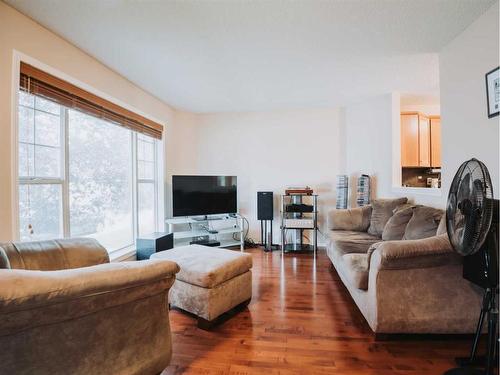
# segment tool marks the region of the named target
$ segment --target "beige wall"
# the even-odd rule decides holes
[[[392,111],[393,99],[391,93],[367,99],[359,103],[347,106],[345,110],[345,124],[344,141],[346,146],[345,167],[344,172],[350,176],[351,190],[350,205],[355,206],[357,178],[363,173],[372,176],[372,197],[387,198],[392,196],[392,140],[391,136],[392,128]]]
[[[197,122],[197,115],[186,112],[175,111],[172,122],[180,126],[170,126],[166,141],[166,157],[168,167],[165,174],[165,187],[166,207],[165,214],[170,218],[172,210],[172,188],[171,184],[172,180],[172,175],[179,174],[197,174],[197,143],[198,135],[196,126]]]
[[[472,157],[476,157],[484,162],[489,169],[493,183],[495,198],[500,198],[499,147],[499,117],[488,119],[487,112],[485,77],[486,73],[499,66],[499,5],[497,1],[492,7],[446,47],[440,55],[441,97],[441,119],[443,146],[442,155],[443,167],[443,184],[445,191],[448,191],[455,173],[462,162]]]
[[[0,241],[13,239],[14,233],[14,211],[17,203],[12,199],[16,173],[13,168],[12,120],[15,114],[12,107],[13,55],[15,50],[29,56],[134,108],[144,114],[167,124],[165,141],[166,153],[165,178],[167,215],[171,214],[170,197],[172,174],[233,174],[239,177],[240,210],[252,221],[252,236],[257,239],[257,227],[255,207],[256,190],[272,190],[279,194],[285,186],[295,184],[311,184],[322,196],[322,204],[326,206],[334,204],[335,176],[340,172],[355,176],[362,173],[375,175],[374,193],[379,197],[408,195],[418,202],[438,206],[444,206],[449,184],[459,163],[474,155],[486,162],[492,174],[496,193],[499,186],[498,119],[487,119],[484,74],[498,65],[498,2],[440,53],[441,85],[441,109],[443,132],[443,157],[444,187],[442,196],[421,196],[394,190],[396,157],[399,151],[394,142],[400,135],[393,130],[399,126],[399,95],[387,94],[339,109],[278,111],[254,113],[230,113],[199,115],[176,111],[109,69],[90,56],[0,1]],[[298,154],[294,151],[296,147],[302,151]]]
[[[167,105],[140,89],[93,58],[66,41],[0,1],[0,241],[11,240],[16,235],[14,216],[17,204],[12,198],[15,185],[15,177],[17,172],[13,170],[14,161],[13,157],[14,147],[12,130],[13,126],[12,121],[14,117],[12,104],[13,82],[13,73],[15,69],[13,62],[14,50],[18,51],[39,61],[124,103],[145,115],[167,124],[166,131],[167,144],[175,144],[172,137],[169,133],[172,129],[175,122],[173,110]],[[169,157],[167,154],[167,166]]]
[[[250,235],[255,241],[260,241],[260,230],[256,209],[257,191],[273,191],[275,195],[275,203],[274,242],[279,243],[279,197],[287,186],[310,185],[320,196],[319,203],[321,208],[333,205],[335,196],[335,179],[342,163],[342,151],[340,141],[340,124],[341,112],[338,108],[330,109],[290,110],[262,112],[222,113],[196,116],[196,136],[189,139],[196,139],[196,143],[191,143],[185,147],[196,150],[196,173],[212,175],[236,175],[238,179],[238,201],[240,213],[249,219],[250,225]],[[321,209],[320,221],[326,212]]]
[[[369,174],[372,178],[371,198],[379,198],[408,197],[410,201],[436,207],[443,207],[442,198],[442,193],[425,189],[404,188],[400,187],[401,178],[400,155],[400,113],[403,109],[400,105],[400,97],[398,92],[369,98],[357,104],[350,105],[345,108],[344,136],[345,140],[345,167],[343,171],[351,177],[351,191],[350,202],[351,206],[356,206],[356,188],[357,178],[362,174]],[[425,106],[415,106],[411,109],[424,112],[429,109],[436,110]]]
[[[475,157],[485,162],[490,171],[496,196],[499,197],[499,117],[488,119],[486,111],[485,73],[499,65],[499,11],[498,2],[440,52],[440,106],[412,106],[406,102],[401,108],[399,94],[389,94],[368,99],[358,104],[345,107],[345,131],[346,156],[345,173],[355,177],[362,173],[372,174],[375,179],[373,195],[379,197],[406,196],[418,203],[445,208],[449,187],[456,171],[461,163],[470,158]],[[416,193],[416,189],[397,188],[400,150],[399,143],[399,114],[401,110],[419,110],[425,113],[440,112],[442,131],[442,187],[440,195]]]

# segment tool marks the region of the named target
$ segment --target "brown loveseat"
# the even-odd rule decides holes
[[[165,261],[149,261],[110,263],[106,250],[93,239],[69,239],[26,243],[9,243],[0,245],[0,374],[35,374],[39,375],[78,374],[159,374],[168,364],[171,357],[171,335],[168,315],[167,296],[179,269],[176,263]]]
[[[327,253],[344,284],[373,331],[379,333],[471,333],[475,331],[481,300],[481,292],[462,277],[462,258],[453,251],[447,237],[443,211],[428,207],[408,205],[405,198],[393,200],[375,200],[371,206],[346,210],[331,210],[328,215],[328,240]]]

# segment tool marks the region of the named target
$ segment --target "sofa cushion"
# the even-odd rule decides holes
[[[403,204],[407,203],[407,198],[399,198],[395,199],[379,199],[373,200],[372,205],[372,213],[370,221],[370,225],[368,229],[368,233],[372,235],[377,236],[381,238],[384,228],[386,224],[393,214],[393,210],[397,207]]]
[[[176,263],[180,266],[180,271],[177,275],[177,279],[185,282],[205,288],[212,288],[248,271],[252,268],[252,256],[243,252],[198,245],[191,245],[177,247],[173,249],[159,252],[152,255],[150,259],[164,259],[172,261]]]
[[[395,240],[401,240],[404,235],[406,227],[413,214],[413,208],[416,206],[405,204],[397,207],[394,211],[393,215],[386,224],[382,233],[382,240],[386,241]]]
[[[410,240],[421,239],[431,237],[436,235],[438,226],[443,214],[443,210],[425,206],[424,206],[414,208],[412,217],[408,223],[403,238],[405,240]]]
[[[334,256],[340,256],[351,253],[359,253],[366,254],[369,248],[372,244],[380,241],[381,239],[366,232],[350,231],[329,231],[330,246]]]
[[[362,290],[368,290],[368,279],[369,273],[368,254],[353,254],[346,254],[342,256],[343,264],[342,271],[344,275],[350,284],[355,287]]]
[[[359,231],[366,232],[370,224],[370,219],[372,207],[369,204],[368,206],[358,207],[350,209],[339,209],[331,210],[328,215],[327,219],[328,225],[328,229],[333,230],[344,230]]]

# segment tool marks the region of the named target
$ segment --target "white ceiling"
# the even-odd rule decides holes
[[[195,112],[244,111],[335,106],[360,101],[369,96],[396,91],[435,96],[439,89],[438,52],[488,8],[496,0],[374,0],[288,1],[282,0],[260,1],[210,1],[40,0],[6,0],[11,5],[68,40],[144,89],[176,108]]]

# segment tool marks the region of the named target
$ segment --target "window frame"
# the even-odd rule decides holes
[[[16,203],[17,205],[17,238],[20,239],[21,231],[19,214],[20,216],[20,203],[19,190],[21,186],[42,185],[61,185],[61,195],[60,199],[61,203],[59,220],[62,226],[58,230],[62,233],[64,237],[67,237],[65,231],[65,217],[64,208],[65,196],[64,186],[67,179],[66,176],[65,162],[67,153],[65,140],[66,136],[64,124],[65,120],[64,118],[66,110],[63,106],[60,106],[59,120],[60,134],[60,148],[59,157],[60,177],[47,177],[27,176],[21,176],[19,173],[19,162],[20,144],[25,142],[21,142],[19,136],[18,138],[15,147],[18,162],[16,164],[17,186],[16,185],[17,197]],[[32,95],[34,99],[32,108],[26,106],[20,103],[20,96],[18,93],[16,104],[17,130],[17,134],[19,134],[20,123],[19,120],[19,113],[20,107],[28,108],[33,110],[33,123],[34,134],[33,145],[35,150],[36,144],[36,127],[35,123],[36,119],[36,105],[35,96]],[[36,159],[34,155],[34,167],[36,164]],[[42,111],[40,111],[46,113],[48,112]]]
[[[153,179],[139,178],[139,154],[138,152],[139,136],[146,136],[136,132],[132,132],[134,136],[132,142],[134,148],[135,146],[135,158],[133,158],[134,166],[134,173],[133,178],[135,190],[133,194],[135,201],[133,202],[136,213],[134,216],[134,229],[136,234],[133,238],[137,238],[140,234],[139,209],[139,186],[146,183],[153,184],[154,188],[154,208],[153,212],[155,225],[154,231],[159,232],[159,164],[158,160],[159,156],[158,149],[159,142],[153,138],[148,136],[153,142],[153,175]]]
[[[60,104],[60,156],[60,177],[41,177],[19,176],[19,155],[21,142],[19,136],[20,123],[19,118],[19,109],[26,106],[21,104],[19,94],[22,90],[18,87],[16,94],[15,109],[16,140],[14,150],[17,161],[14,172],[17,177],[16,182],[16,221],[16,238],[20,240],[21,229],[20,224],[20,205],[19,188],[23,185],[44,185],[53,184],[61,186],[61,214],[60,221],[62,226],[60,232],[64,238],[71,238],[70,211],[69,176],[69,114],[70,108]],[[159,151],[163,144],[163,140],[156,139],[148,135],[144,135],[152,140],[154,153],[153,158],[154,174],[152,179],[140,179],[138,172],[138,140],[141,133],[127,128],[130,133],[131,141],[131,154],[132,162],[130,166],[132,178],[131,182],[132,232],[133,243],[108,251],[109,254],[117,253],[135,246],[135,242],[139,234],[139,197],[138,192],[140,183],[151,183],[154,187],[154,231],[161,230],[160,204],[162,200],[160,196],[161,192],[160,178],[163,161],[162,155]],[[103,120],[113,126],[117,125]],[[36,111],[34,103],[33,111]],[[35,97],[37,95],[27,94]]]

